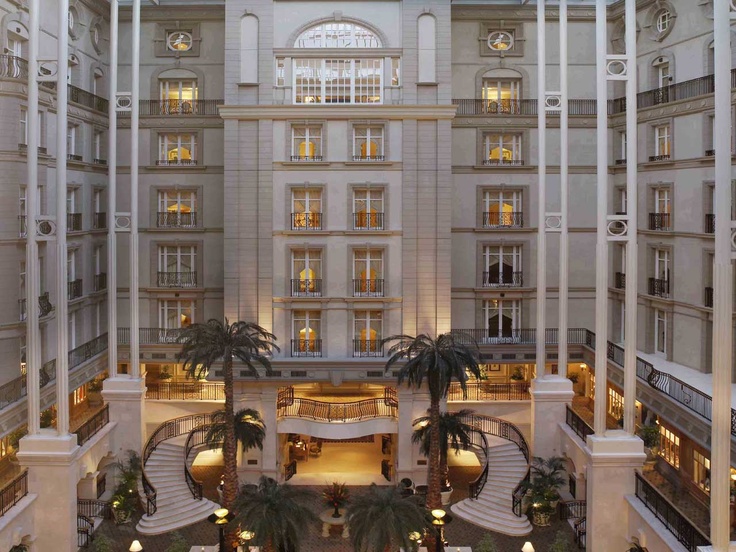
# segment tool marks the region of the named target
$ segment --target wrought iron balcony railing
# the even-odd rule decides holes
[[[155,166],[195,166],[199,163],[194,159],[159,159],[155,161]]]
[[[523,212],[519,211],[514,212],[483,212],[483,227],[486,228],[513,227],[523,227]]]
[[[364,211],[353,213],[353,230],[384,230],[384,213],[380,212],[367,212]]]
[[[705,151],[705,155],[706,157],[710,157],[715,156],[715,149],[709,149]]]
[[[616,159],[615,161],[615,165],[619,166],[626,165],[626,159]]]
[[[291,297],[322,297],[322,279],[291,279]]]
[[[384,279],[353,279],[353,297],[384,297]]]
[[[384,349],[380,339],[375,340],[355,339],[353,341],[353,357],[384,357]]]
[[[625,289],[626,285],[626,274],[621,272],[616,272],[615,274],[614,283],[614,287],[617,289]]]
[[[705,214],[705,225],[704,232],[706,233],[713,234],[715,231],[715,214]]]
[[[295,155],[290,155],[290,161],[295,162],[320,162],[324,160],[322,155],[303,156]]]
[[[663,154],[665,155],[661,155],[649,156],[649,159],[648,157],[649,162],[656,162],[667,161],[671,159],[671,156],[668,154]]]
[[[457,106],[457,115],[537,115],[538,111],[538,103],[536,99],[500,100],[476,99],[453,99],[453,104]],[[568,104],[570,115],[596,115],[596,100],[592,99],[570,99]]]
[[[139,112],[140,116],[219,116],[218,106],[224,104],[224,100],[220,99],[204,99],[190,100],[168,99],[145,99],[139,101]],[[119,117],[128,117],[131,112],[121,112]]]
[[[649,229],[659,231],[667,231],[671,230],[670,223],[671,225],[671,217],[670,213],[649,213]]]
[[[178,288],[197,287],[197,271],[190,271],[188,272],[157,272],[157,285],[160,287],[176,287]]]
[[[353,161],[363,161],[367,162],[374,161],[385,161],[385,156],[383,155],[361,156],[362,155],[353,155],[352,158]]]
[[[93,215],[93,229],[107,229],[107,212],[95,212]]]
[[[73,300],[82,297],[83,291],[83,284],[82,279],[76,279],[76,280],[69,282],[67,286],[68,288],[68,300]]]
[[[520,159],[484,159],[482,164],[485,166],[524,166],[524,161]]]
[[[67,231],[71,232],[72,231],[82,231],[82,213],[67,213]]]
[[[78,154],[69,153],[68,155],[67,153],[67,160],[70,161],[79,162],[83,162],[83,156]]]
[[[104,273],[99,273],[94,275],[94,291],[101,291],[107,288],[107,274],[103,272]]]
[[[23,80],[27,80],[28,76],[28,61],[18,56],[4,54],[0,56],[0,77]]]
[[[670,293],[670,289],[669,280],[665,279],[649,278],[649,284],[648,289],[649,295],[656,296],[664,298],[668,298]]]
[[[44,317],[50,313],[54,310],[54,306],[50,303],[50,299],[49,292],[43,292],[39,297],[39,301],[40,317]]]
[[[188,213],[184,212],[165,212],[157,212],[157,227],[162,228],[193,228],[197,227],[197,212],[193,211]]]
[[[322,339],[293,339],[291,342],[291,357],[322,357]]]
[[[109,423],[109,405],[106,404],[103,408],[81,426],[74,432],[77,436],[78,444],[80,447],[88,441],[106,425]]]
[[[322,230],[322,212],[298,212],[296,213],[291,213],[291,230]]]
[[[523,286],[523,271],[505,272],[491,271],[489,272],[483,272],[483,287],[519,287]]]
[[[93,164],[100,165],[107,165],[107,159],[98,158],[94,158],[93,160]]]

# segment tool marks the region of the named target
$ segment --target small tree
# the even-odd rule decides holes
[[[266,433],[266,427],[259,412],[253,409],[242,409],[235,413],[234,418],[234,432],[236,443],[240,443],[243,453],[253,448],[263,449],[263,443]],[[213,413],[211,419],[211,423],[205,437],[205,443],[211,448],[217,448],[221,446],[227,431],[225,410],[218,410]]]

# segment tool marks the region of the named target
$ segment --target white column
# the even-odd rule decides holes
[[[140,0],[133,0],[132,23],[132,36],[131,85],[131,128],[130,179],[130,254],[129,258],[130,266],[130,375],[133,378],[140,378],[139,339],[139,305],[138,224],[138,184],[139,162],[138,148],[139,134],[140,60]]]
[[[36,219],[38,215],[38,142],[39,128],[38,105],[38,70],[39,0],[29,0],[29,36],[28,81],[27,138],[26,229],[26,358],[28,401],[28,431],[30,435],[37,435],[40,430],[40,408],[39,371],[41,364],[41,357],[39,320],[40,270],[38,256],[38,246],[36,232]]]
[[[715,0],[714,6],[715,92],[715,226],[713,337],[713,377],[711,459],[711,540],[714,552],[726,552],[729,548],[729,480],[731,427],[732,316],[733,295],[732,286],[733,279],[731,234],[732,230],[731,209],[731,87],[730,79],[731,57],[730,33],[731,11],[728,0]]]
[[[68,350],[68,317],[67,230],[67,172],[66,168],[67,162],[68,93],[67,84],[68,48],[68,23],[69,0],[58,0],[57,75],[57,140],[56,185],[57,202],[56,215],[56,263],[57,302],[56,309],[57,335],[56,377],[57,431],[60,436],[69,434],[69,415]]]
[[[558,375],[564,379],[567,375],[568,359],[568,294],[569,247],[568,230],[568,166],[569,162],[568,133],[569,106],[568,91],[568,19],[567,0],[560,0],[559,22],[560,50],[560,94],[561,102],[560,125],[560,206],[561,218],[559,260],[559,294],[558,353]]]
[[[540,378],[546,375],[546,345],[545,341],[546,317],[546,164],[546,112],[545,108],[546,82],[545,52],[546,44],[545,21],[545,0],[537,0],[537,41],[538,119],[538,218],[537,253],[536,350],[536,377]]]
[[[624,430],[631,435],[635,433],[635,414],[637,345],[638,259],[638,228],[637,153],[637,110],[632,108],[626,110],[627,149],[626,153],[627,197],[627,221],[628,226],[626,246],[626,274],[631,275],[627,278],[625,293],[625,333],[624,356]],[[637,101],[636,42],[636,0],[626,0],[626,10],[625,14],[626,32],[625,36],[627,73],[626,88],[626,98],[627,106],[635,106]]]
[[[110,64],[109,97],[108,163],[108,231],[107,242],[108,288],[107,292],[108,304],[108,375],[113,378],[117,376],[117,251],[116,220],[115,214],[117,209],[116,194],[117,136],[117,106],[116,98],[118,90],[118,23],[119,19],[118,0],[110,0]]]
[[[597,232],[596,251],[595,354],[595,382],[594,427],[596,435],[603,435],[606,429],[607,340],[608,330],[608,253],[607,230],[608,202],[608,151],[607,80],[606,59],[607,53],[606,4],[605,0],[596,0],[596,41],[597,105]]]

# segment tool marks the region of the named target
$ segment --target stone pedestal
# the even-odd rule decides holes
[[[105,401],[109,403],[110,420],[118,423],[113,440],[112,449],[121,459],[129,449],[141,454],[145,441],[146,436],[145,427],[145,394],[146,390],[144,378],[133,378],[122,375],[114,378],[109,378],[104,381],[102,394]]]
[[[28,468],[28,491],[38,496],[34,513],[34,525],[37,529],[37,536],[34,546],[37,551],[77,552],[77,484],[80,478],[77,456],[79,449],[76,435],[72,434],[61,437],[54,431],[42,430],[42,434],[23,437],[20,441],[20,449],[17,454],[18,460],[22,466]]]
[[[611,550],[627,550],[628,538],[628,527],[624,497],[635,493],[635,469],[641,469],[646,457],[641,439],[623,431],[613,430],[607,432],[603,437],[592,435],[588,437],[586,451],[588,458],[586,474],[587,478],[587,488],[586,499],[588,506],[587,510],[586,537],[588,552],[607,552]]]
[[[532,455],[543,457],[557,456],[561,455],[561,442],[559,432],[559,423],[565,420],[566,410],[566,405],[570,404],[574,395],[572,383],[569,379],[556,375],[549,375],[533,379],[531,383],[530,392],[532,399],[531,424],[532,438]]]

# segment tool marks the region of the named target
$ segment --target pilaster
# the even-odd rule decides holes
[[[429,404],[429,396],[425,393],[417,393],[411,389],[404,387],[398,387],[398,434],[396,435],[397,445],[395,449],[396,467],[396,473],[395,482],[407,477],[415,481],[415,483],[424,482],[427,476],[426,467],[417,465],[418,449],[411,441],[413,430],[412,422],[417,418],[426,414]]]
[[[266,426],[266,436],[264,440],[260,470],[262,474],[273,479],[280,480],[282,471],[279,453],[279,435],[277,431],[277,399],[278,389],[275,387],[264,387],[261,392],[261,406],[260,410],[262,418]]]
[[[110,419],[118,422],[118,427],[114,434],[113,450],[117,453],[133,450],[137,453],[141,453],[146,435],[145,426],[145,396],[146,390],[144,378],[131,378],[123,376],[105,379],[102,394],[105,401],[109,403],[110,413]]]
[[[550,375],[536,378],[532,380],[530,390],[532,401],[531,423],[532,437],[532,447],[533,455],[542,457],[557,456],[561,455],[559,428],[559,421],[565,419],[565,413],[566,405],[570,404],[574,395],[572,383],[569,379],[556,375]]]
[[[623,507],[625,496],[635,493],[635,470],[641,468],[646,457],[641,439],[619,430],[609,431],[603,436],[592,435],[588,437],[586,451],[587,457],[587,487],[586,500],[591,506],[587,511],[587,551],[592,552],[602,552],[628,549],[627,533],[621,529],[627,527],[627,508]]]

